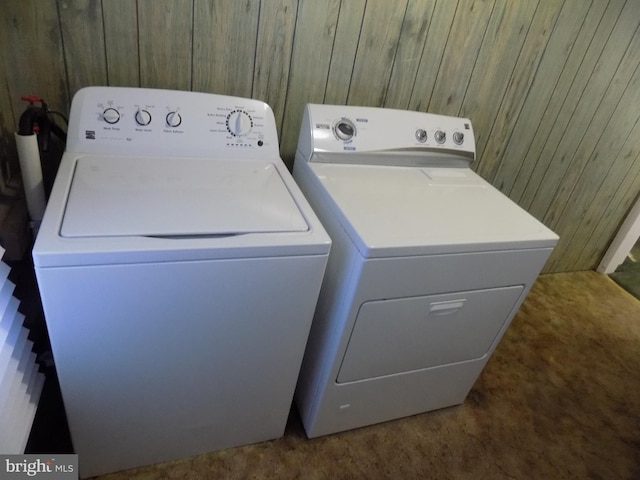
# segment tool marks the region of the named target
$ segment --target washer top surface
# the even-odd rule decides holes
[[[173,158],[82,156],[76,162],[60,233],[64,237],[80,237],[145,236],[172,237],[278,232],[302,232],[308,230],[308,225],[286,187],[273,163],[258,161],[237,162],[233,160],[188,158],[179,159]]]
[[[322,185],[328,195],[330,205],[344,228],[364,257],[370,257],[471,252],[521,248],[534,248],[554,246],[558,236],[468,168],[376,166],[310,162],[306,163]]]

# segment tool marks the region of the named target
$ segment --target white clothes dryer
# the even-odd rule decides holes
[[[381,422],[462,403],[492,353],[551,252],[559,237],[468,168],[476,156],[472,125],[468,119],[397,110],[347,106],[307,105],[304,112],[293,175],[332,238],[333,244],[296,392],[296,401],[309,438]]]
[[[234,446],[276,438],[283,434],[330,246],[330,239],[280,159],[275,121],[269,105],[256,100],[201,93],[132,88],[92,87],[78,91],[71,106],[68,142],[33,251],[34,264],[74,447],[79,456],[80,476],[87,477]]]

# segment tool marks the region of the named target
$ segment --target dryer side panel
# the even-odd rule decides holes
[[[294,167],[294,177],[330,236],[332,244],[313,320],[295,393],[295,400],[304,424],[311,422],[316,414],[323,391],[333,382],[335,368],[341,357],[338,349],[347,326],[345,324],[353,307],[353,302],[360,279],[363,263],[363,259],[336,219],[331,213],[323,195],[318,190],[318,185],[305,162],[298,153]]]

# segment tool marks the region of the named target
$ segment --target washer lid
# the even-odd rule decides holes
[[[556,244],[558,237],[544,225],[468,168],[428,168],[308,163],[328,192],[340,221],[354,243],[364,256],[371,257],[486,251],[506,249],[550,247]]]
[[[309,227],[273,163],[258,161],[219,160],[192,158],[160,158],[88,156],[77,158],[60,233],[64,237],[146,236],[169,237],[232,235],[250,233],[291,232],[307,231]]]

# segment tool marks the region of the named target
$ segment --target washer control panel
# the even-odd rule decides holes
[[[145,155],[166,155],[169,150],[171,155],[200,156],[211,157],[213,153],[234,157],[274,155],[279,156],[278,139],[273,113],[266,103],[252,99],[194,92],[136,88],[108,87],[88,87],[78,91],[73,100],[71,108],[67,150],[76,152],[97,153],[121,153]]]
[[[393,154],[395,163],[403,156],[416,158],[416,154],[439,155],[439,163],[446,163],[446,159],[453,157],[461,159],[468,165],[475,157],[475,142],[470,119],[410,111],[369,107],[308,104],[305,109],[298,148],[306,158],[311,158],[312,154],[343,153]],[[331,161],[362,161],[354,155],[350,158],[345,156],[338,160],[331,156]],[[327,161],[327,155],[323,155],[323,161]],[[408,160],[405,164],[411,164],[413,160]]]

